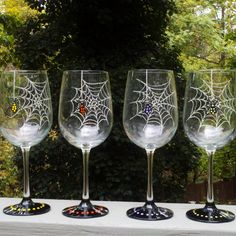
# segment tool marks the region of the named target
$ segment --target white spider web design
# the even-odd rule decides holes
[[[79,88],[74,87],[75,91],[75,95],[70,101],[72,105],[71,117],[76,117],[80,123],[80,127],[84,125],[99,126],[100,123],[104,121],[109,125],[108,116],[111,111],[109,106],[110,98],[107,86],[108,80],[104,82],[91,83],[84,81],[86,80],[81,79],[81,87]]]
[[[216,82],[212,83],[212,81],[201,80],[202,82],[201,86],[196,88],[197,87],[191,87],[195,92],[195,96],[190,100],[188,102],[192,103],[191,111],[188,119],[197,119],[199,122],[199,129],[209,122],[216,127],[221,127],[226,122],[230,127],[232,122],[231,118],[235,111],[235,98],[232,93],[230,87],[231,80],[223,82]]]
[[[26,79],[26,83],[25,87],[15,86],[14,86],[13,90],[13,94],[17,94],[17,96],[13,95],[13,98],[14,102],[18,105],[17,110],[13,117],[20,113],[24,116],[25,122],[30,122],[38,125],[41,127],[43,127],[45,123],[49,122],[49,118],[48,115],[50,111],[50,98],[46,90],[47,84],[47,82],[33,82],[29,77],[25,76],[24,78]]]
[[[167,122],[170,121],[175,122],[172,115],[172,111],[176,106],[174,100],[175,92],[171,89],[170,84],[170,79],[166,83],[155,85],[149,85],[141,80],[137,79],[138,82],[142,83],[143,87],[140,91],[132,91],[137,94],[138,94],[138,98],[130,104],[136,104],[136,114],[129,119],[131,120],[137,117],[139,117],[145,120],[146,124],[145,126],[149,124],[158,125],[163,128]]]

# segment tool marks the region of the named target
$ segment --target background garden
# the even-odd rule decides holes
[[[66,142],[60,133],[57,122],[57,116],[60,87],[63,69],[101,69],[109,71],[111,81],[114,110],[114,124],[112,132],[107,140],[100,146],[92,150],[90,162],[90,183],[91,199],[144,201],[145,197],[146,181],[146,160],[144,151],[130,142],[124,132],[122,125],[122,113],[124,93],[127,71],[133,68],[160,68],[171,69],[175,71],[180,115],[179,128],[173,140],[161,149],[156,150],[154,162],[154,194],[157,201],[183,202],[187,200],[186,193],[189,184],[206,182],[207,159],[205,154],[188,140],[183,132],[182,121],[182,112],[185,83],[184,72],[192,70],[207,68],[236,68],[236,1],[212,0],[122,0],[116,1],[102,0],[0,0],[0,70],[17,68],[26,69],[48,69],[53,103],[54,121],[52,129],[46,139],[32,149],[30,159],[30,172],[32,196],[40,198],[53,198],[78,199],[82,190],[82,160],[80,151]],[[21,196],[22,166],[22,158],[19,150],[0,137],[0,196]],[[215,176],[215,181],[230,181],[235,177],[236,169],[236,140],[216,153],[214,166]],[[231,201],[236,200],[231,198],[223,201]]]

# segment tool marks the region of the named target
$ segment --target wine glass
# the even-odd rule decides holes
[[[178,120],[177,101],[175,83],[173,71],[169,70],[151,69],[140,69],[138,70],[131,70],[128,72],[123,113],[123,125],[127,135],[131,141],[140,147],[145,149],[147,154],[148,175],[147,188],[147,195],[146,202],[143,206],[130,209],[127,212],[127,216],[131,218],[143,220],[162,220],[170,218],[173,216],[173,212],[167,208],[157,207],[154,202],[153,193],[152,174],[154,153],[156,149],[161,147],[169,142],[174,135],[177,128]]]
[[[21,216],[36,215],[45,213],[50,210],[50,205],[43,203],[36,203],[31,200],[30,196],[29,173],[29,155],[31,147],[41,142],[49,132],[52,122],[52,111],[50,91],[47,72],[42,70],[16,70],[1,73],[1,133],[10,143],[21,148],[23,156],[24,179],[23,200],[18,204],[9,206],[3,209],[4,214]]]
[[[104,216],[108,213],[108,209],[103,206],[92,205],[90,201],[89,194],[88,167],[90,149],[102,143],[108,136],[111,130],[113,120],[111,92],[110,89],[109,77],[108,72],[97,70],[70,70],[65,72],[64,70],[61,88],[59,110],[59,124],[62,134],[69,143],[82,150],[83,158],[83,186],[82,199],[79,205],[67,207],[61,212],[66,216],[76,218],[91,218]]]
[[[204,208],[189,210],[186,214],[188,218],[197,221],[209,223],[219,223],[232,221],[235,217],[233,213],[225,210],[217,209],[214,202],[213,185],[213,156],[216,150],[226,145],[232,138],[235,132],[236,126],[236,112],[235,108],[236,90],[236,82],[235,78],[236,72],[232,70],[214,69],[210,69],[208,70],[201,70],[189,74],[189,79],[187,83],[185,94],[185,99],[183,120],[185,132],[190,140],[198,146],[204,149],[208,156],[208,179],[207,200]]]

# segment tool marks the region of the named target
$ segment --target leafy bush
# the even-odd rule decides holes
[[[15,156],[15,151],[12,145],[10,144],[5,140],[1,137],[0,138],[0,192],[1,196],[9,196],[7,197],[19,196],[20,190],[20,185],[18,179],[18,175],[17,166],[15,165],[15,161],[14,154]]]

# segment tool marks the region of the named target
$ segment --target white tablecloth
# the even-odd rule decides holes
[[[150,222],[131,219],[126,216],[126,210],[132,207],[140,206],[144,203],[124,202],[104,202],[92,201],[92,203],[100,204],[106,206],[110,211],[108,215],[103,217],[91,219],[74,219],[63,216],[61,212],[63,208],[73,205],[75,205],[80,201],[43,199],[37,201],[48,203],[51,207],[51,211],[43,215],[22,217],[23,216],[9,216],[2,213],[2,209],[8,205],[18,203],[21,199],[5,198],[0,198],[0,235],[5,236],[21,236],[25,235],[36,236],[115,236],[158,236],[156,235],[165,236],[217,236],[236,236],[236,221],[218,224],[209,224],[192,221],[187,219],[185,215],[186,211],[197,206],[193,204],[156,203],[157,205],[169,208],[174,211],[174,217],[170,219],[162,221],[154,221]],[[236,206],[220,205],[219,208],[228,209],[236,214]]]

